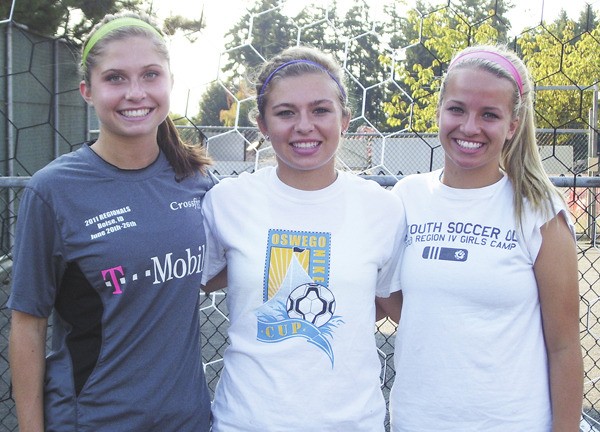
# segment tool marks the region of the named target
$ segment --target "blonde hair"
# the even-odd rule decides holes
[[[105,49],[111,42],[135,36],[145,37],[153,41],[157,51],[170,65],[170,54],[161,31],[148,16],[129,12],[106,15],[92,30],[82,45],[81,68],[83,78],[87,85],[91,88],[91,73],[104,53]],[[203,146],[188,144],[182,140],[173,121],[168,117],[159,125],[157,133],[157,141],[160,148],[164,153],[175,172],[178,181],[199,171],[205,174],[207,165],[212,163]],[[145,22],[151,26],[129,25],[125,24],[114,28],[99,38],[95,39],[88,48],[88,45],[96,32],[108,23],[126,17]]]
[[[553,185],[543,167],[536,139],[533,81],[525,64],[513,51],[503,46],[489,45],[482,45],[469,47],[456,54],[454,58],[465,57],[451,65],[442,82],[438,106],[442,103],[448,79],[457,71],[461,69],[480,69],[513,83],[513,108],[512,113],[513,119],[520,119],[513,137],[504,144],[500,157],[500,168],[505,171],[512,184],[514,195],[514,205],[516,222],[520,226],[524,211],[524,201],[529,202],[532,208],[537,211],[541,211],[548,216],[552,214],[554,210],[553,202],[555,198],[563,200],[561,193]],[[475,55],[476,51],[499,54],[510,62],[518,74],[517,78],[512,71],[498,63]],[[522,84],[522,92],[518,84],[519,77]]]

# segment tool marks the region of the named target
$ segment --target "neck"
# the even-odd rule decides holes
[[[323,189],[334,183],[337,178],[338,174],[333,166],[329,169],[323,169],[302,171],[286,169],[279,165],[278,164],[277,171],[278,178],[285,184],[296,189],[308,191],[313,191]]]
[[[120,142],[111,138],[110,143],[101,137],[95,143],[90,146],[93,151],[105,161],[121,169],[128,170],[141,169],[146,167],[153,163],[157,158],[160,152],[157,142],[147,141],[133,142],[130,140]]]
[[[474,170],[470,172],[461,171],[455,172],[447,167],[445,167],[440,176],[440,182],[447,186],[457,189],[474,189],[489,186],[499,181],[504,176],[499,167],[497,171],[484,173],[479,173]]]

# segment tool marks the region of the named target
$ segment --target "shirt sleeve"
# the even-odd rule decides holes
[[[28,186],[22,194],[17,220],[13,253],[12,283],[11,292],[7,305],[9,308],[40,317],[47,317],[51,314],[62,275],[65,267],[62,238],[56,215],[51,206],[35,191]]]
[[[397,199],[399,204],[394,212],[389,213],[388,217],[393,224],[390,232],[394,232],[393,239],[393,244],[391,253],[388,259],[379,271],[378,276],[376,294],[379,297],[388,297],[393,292],[400,290],[400,273],[401,261],[404,250],[404,242],[407,226],[406,221],[406,217],[403,204]]]
[[[202,284],[206,285],[207,282],[218,274],[226,265],[226,261],[225,250],[220,240],[215,222],[214,211],[212,197],[212,190],[205,195],[202,208],[203,214],[204,228],[206,233],[207,245],[207,258],[202,277]]]
[[[549,214],[539,211],[533,212],[528,205],[528,213],[531,217],[529,224],[531,227],[528,238],[526,243],[528,252],[531,258],[531,262],[535,263],[536,260],[542,245],[542,240],[541,227],[550,220],[558,215],[562,215],[567,223],[575,242],[576,238],[575,228],[570,214],[567,210],[566,205],[558,197],[552,200],[551,206],[552,212]]]

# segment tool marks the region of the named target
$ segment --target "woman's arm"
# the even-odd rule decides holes
[[[12,310],[11,327],[9,341],[9,357],[13,388],[15,402],[19,427],[20,432],[44,432],[43,390],[45,370],[45,357],[47,318],[40,318],[21,312]]]
[[[228,282],[227,277],[227,267],[224,267],[221,271],[210,280],[206,282],[206,284],[201,287],[203,291],[207,294],[226,287]]]
[[[402,290],[391,293],[388,298],[378,297],[375,298],[376,306],[376,322],[387,317],[391,318],[395,323],[399,323],[400,319],[402,305],[403,299]]]
[[[579,317],[580,298],[578,284],[578,270],[576,246],[569,228],[561,213],[542,227],[542,245],[534,266],[534,270],[537,282],[541,307],[545,340],[549,363],[550,387],[553,418],[553,432],[575,432],[579,430],[583,393],[583,366],[580,340]]]

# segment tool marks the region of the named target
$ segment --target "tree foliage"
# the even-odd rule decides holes
[[[194,42],[199,35],[199,33],[205,26],[203,10],[200,17],[198,20],[188,18],[178,15],[172,15],[166,18],[163,23],[163,32],[167,35],[171,36],[180,31],[182,31],[190,42]]]
[[[68,39],[80,45],[93,26],[103,18],[106,14],[126,11],[143,12],[153,16],[151,0],[16,0],[12,20],[26,26],[31,30],[42,35]],[[163,30],[167,35],[173,35],[176,31],[181,30],[191,35],[201,30],[204,26],[203,19],[193,20],[179,16],[171,16],[165,20]],[[8,18],[11,10],[12,0],[2,0],[0,4],[0,18]]]
[[[223,88],[219,82],[215,81],[208,86],[201,99],[199,105],[199,113],[193,120],[195,124],[215,126],[221,124],[220,115],[221,111],[229,109],[227,91]]]
[[[290,16],[278,0],[256,0],[227,34],[226,61],[222,70],[226,88],[237,100],[252,96],[239,89],[252,88],[252,75],[261,63],[288,47],[297,44],[312,45],[334,54],[345,68],[350,100],[353,104],[354,120],[352,127],[356,128],[366,122],[383,132],[409,127],[429,129],[435,125],[434,107],[426,100],[434,98],[437,88],[436,77],[440,76],[453,52],[475,41],[506,40],[510,26],[504,15],[512,6],[508,1],[488,0],[484,4],[479,0],[462,0],[453,5],[437,9],[418,0],[417,7],[404,16],[400,11],[403,1],[386,1],[384,7],[386,17],[381,23],[372,18],[369,4],[364,0],[354,0],[347,10],[342,11],[335,2],[328,7],[315,3]],[[391,50],[411,46],[393,79],[389,78]],[[228,112],[221,116],[221,121],[230,122],[236,106],[230,103]],[[200,114],[206,119],[212,115]],[[215,94],[205,94],[206,99]],[[212,104],[205,104],[200,110]]]
[[[400,28],[402,35],[397,37],[398,42],[403,43],[402,57],[398,59],[395,78],[402,90],[383,103],[389,125],[400,130],[406,129],[421,132],[436,131],[436,110],[440,79],[454,53],[467,46],[477,43],[495,43],[506,40],[510,25],[504,15],[512,5],[501,1],[489,1],[485,4],[472,0],[463,0],[455,5],[436,8],[419,1],[414,9],[409,10]],[[388,57],[381,57],[382,62],[390,63],[392,59]]]
[[[558,19],[549,25],[539,26],[525,32],[517,39],[517,44],[536,84],[536,102],[537,126],[543,128],[585,128],[589,122],[589,112],[592,106],[593,91],[600,78],[600,26],[596,19],[594,28],[586,28],[579,23],[569,19],[565,14],[561,14]],[[598,125],[592,125],[595,129]]]
[[[466,0],[456,7],[446,7],[435,9],[422,4],[408,12],[404,27],[404,43],[408,48],[403,59],[396,65],[396,79],[403,89],[383,104],[390,126],[421,132],[433,132],[437,131],[436,118],[437,96],[442,77],[453,54],[469,45],[491,43],[506,43],[519,53],[529,68],[536,84],[536,107],[538,128],[572,128],[585,127],[592,96],[591,87],[598,83],[600,74],[599,31],[597,16],[588,5],[581,13],[578,22],[570,20],[564,11],[552,24],[542,24],[524,32],[509,43],[507,33],[510,26],[503,16],[511,6],[500,1],[491,3],[486,13],[473,7],[473,0]],[[382,61],[390,63],[391,57],[383,57]]]
[[[290,19],[281,12],[278,0],[257,0],[226,34],[226,42],[225,47],[227,60],[222,69],[225,73],[229,73],[234,79],[244,76],[249,69],[255,68],[267,59],[273,56],[293,43],[294,27]]]
[[[252,126],[249,116],[250,111],[255,105],[252,100],[248,98],[248,91],[243,86],[240,87],[235,95],[227,94],[227,107],[223,109],[219,112],[219,120],[222,125],[230,127],[232,126],[247,127]]]
[[[31,30],[43,35],[59,37],[69,39],[79,44],[89,31],[106,13],[115,13],[121,10],[141,10],[142,0],[16,0],[13,17],[13,21],[25,25]],[[11,1],[2,1],[0,5],[0,16],[8,17],[10,11]]]
[[[385,99],[386,93],[389,89],[386,83],[386,68],[379,60],[379,54],[384,48],[385,43],[382,39],[383,27],[380,23],[370,24],[372,20],[369,14],[369,8],[364,0],[356,0],[340,20],[340,28],[343,29],[342,38],[344,45],[345,56],[344,63],[347,74],[347,79],[349,90],[349,96],[354,105],[354,117],[363,119],[384,132],[388,127],[384,114],[381,110],[381,101]]]
[[[387,126],[380,102],[384,96],[385,88],[375,86],[385,78],[382,66],[378,59],[382,44],[377,35],[382,33],[381,27],[373,29],[370,23],[369,6],[364,0],[354,0],[349,9],[342,14],[335,1],[326,8],[319,2],[307,5],[298,11],[288,11],[278,0],[255,0],[248,10],[227,33],[225,51],[226,60],[222,69],[224,84],[232,95],[236,95],[235,99],[243,99],[251,97],[252,93],[248,89],[252,89],[254,80],[253,76],[261,64],[286,48],[300,44],[314,46],[332,54],[346,67],[350,100],[355,101],[363,101],[366,96],[366,104],[354,107],[359,117],[362,113],[384,130]],[[200,118],[213,118],[214,114],[205,113],[201,111],[215,104],[200,102]],[[205,93],[202,100],[214,97],[215,93]],[[233,113],[234,105],[229,105],[229,114]],[[230,117],[226,114],[221,118],[230,122]]]

